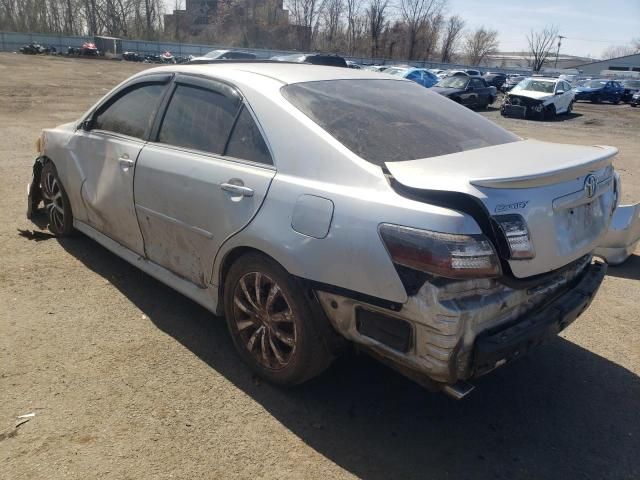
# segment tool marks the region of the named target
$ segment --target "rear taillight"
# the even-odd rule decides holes
[[[500,262],[491,242],[483,235],[479,234],[469,235],[449,234],[388,224],[381,224],[379,228],[381,237],[394,263],[403,266],[435,275],[455,279],[489,277],[499,276],[501,273]]]
[[[504,235],[508,245],[510,253],[510,258],[515,260],[522,259],[530,259],[535,257],[535,253],[526,223],[520,215],[514,214],[495,216],[494,218],[500,227]]]

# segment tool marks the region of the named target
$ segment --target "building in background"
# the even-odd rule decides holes
[[[489,67],[500,68],[529,68],[533,62],[532,55],[527,52],[496,52],[487,56],[485,62]],[[565,69],[574,68],[578,65],[593,62],[592,58],[560,54],[557,60],[557,68],[556,65],[556,56],[552,53],[547,59],[544,66],[552,68]]]
[[[289,24],[289,11],[283,8],[283,0],[186,0],[185,9],[174,10],[171,14],[164,15],[164,28],[167,33],[177,38],[196,37],[202,34],[208,34],[209,37],[222,36],[233,26],[236,30],[275,29]]]
[[[610,59],[580,64],[575,66],[583,75],[601,75],[603,71],[617,72],[621,76],[630,75],[637,76],[632,72],[640,72],[640,53]]]

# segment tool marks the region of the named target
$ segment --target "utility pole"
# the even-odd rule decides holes
[[[566,38],[565,36],[559,35],[558,34],[558,39],[557,50],[554,68],[557,68],[557,65],[560,48],[562,39]]]

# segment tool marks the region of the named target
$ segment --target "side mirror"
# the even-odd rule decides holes
[[[92,130],[93,126],[93,118],[91,117],[81,122],[79,128],[85,131],[89,131]]]
[[[556,93],[556,95],[560,95],[565,93],[565,91],[563,90],[557,90]]]

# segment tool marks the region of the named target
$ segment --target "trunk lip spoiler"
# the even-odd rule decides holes
[[[384,167],[399,183],[411,188],[431,190],[435,189],[456,190],[478,187],[523,189],[559,183],[609,166],[612,158],[618,153],[617,148],[609,146],[588,146],[561,144],[526,139],[519,141],[473,149],[434,157],[396,162],[385,162]],[[500,172],[506,172],[503,177]]]

